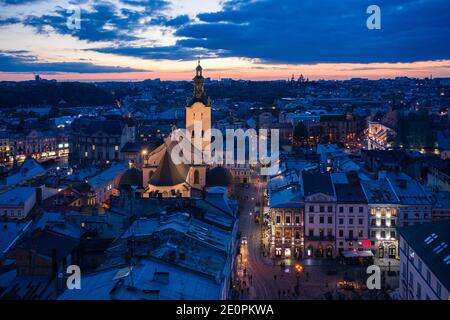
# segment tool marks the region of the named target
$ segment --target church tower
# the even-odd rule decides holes
[[[202,74],[203,70],[200,64],[200,59],[196,70],[196,74],[193,79],[194,83],[194,89],[192,99],[188,100],[186,106],[186,128],[191,138],[198,137],[203,137],[202,150],[205,150],[210,146],[211,138],[207,131],[211,129],[211,109],[210,100],[206,99],[204,87],[204,78]],[[197,128],[194,128],[194,124],[197,124]]]

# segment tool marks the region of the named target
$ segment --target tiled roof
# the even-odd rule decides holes
[[[307,196],[318,193],[322,193],[331,196],[335,196],[334,188],[333,187],[331,178],[329,173],[316,173],[304,172],[302,173],[304,188],[304,195]]]
[[[360,184],[345,184],[337,183],[339,184],[335,184],[335,189],[338,202],[345,203],[367,203],[367,200]]]
[[[177,185],[186,181],[189,170],[189,166],[185,164],[175,164],[172,160],[171,154],[171,150],[170,146],[167,146],[164,152],[164,154],[156,170],[150,179],[149,184],[156,186],[173,186]]]

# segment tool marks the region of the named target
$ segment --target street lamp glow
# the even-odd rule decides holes
[[[300,264],[296,264],[295,266],[296,272],[301,273],[303,270],[304,269],[302,265]]]

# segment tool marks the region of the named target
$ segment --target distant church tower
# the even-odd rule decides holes
[[[194,83],[193,99],[188,100],[186,106],[186,128],[192,139],[196,136],[199,137],[199,136],[203,137],[203,146],[202,144],[203,151],[210,146],[211,136],[207,134],[207,131],[211,129],[211,107],[210,100],[206,99],[204,87],[204,78],[202,74],[203,69],[202,69],[199,59],[196,71],[196,75],[193,79]],[[200,132],[195,132],[194,126],[194,122],[201,123],[201,128]]]

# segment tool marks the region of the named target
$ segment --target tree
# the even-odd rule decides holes
[[[309,135],[308,136],[308,131],[305,125],[301,122],[300,122],[295,126],[293,136],[295,144],[296,143],[301,143],[308,139]]]

